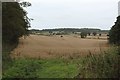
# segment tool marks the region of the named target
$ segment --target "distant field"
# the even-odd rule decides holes
[[[62,37],[58,36],[59,35],[51,36],[35,35],[31,35],[25,39],[21,38],[20,41],[20,42],[17,48],[12,52],[11,56],[14,57],[27,57],[40,58],[63,57],[77,56],[86,55],[91,52],[93,53],[91,54],[100,53],[98,52],[103,51],[107,49],[108,49],[109,46],[106,37],[103,38],[105,39],[97,39],[97,37],[93,37],[95,38],[88,36],[90,37],[86,37],[90,39],[83,39],[82,39],[78,36],[70,35],[66,35]],[[89,38],[93,38],[91,39]]]

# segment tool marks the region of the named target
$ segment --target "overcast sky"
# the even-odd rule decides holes
[[[28,1],[32,3],[32,6],[26,9],[29,17],[34,19],[31,23],[31,28],[38,29],[43,29],[60,28],[95,28],[106,29],[110,29],[112,25],[113,25],[116,20],[116,18],[118,15],[118,1],[120,0],[30,0]]]

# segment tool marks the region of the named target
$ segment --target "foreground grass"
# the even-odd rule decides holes
[[[101,54],[93,55],[91,53],[87,56],[83,58],[82,57],[82,61],[80,58],[78,64],[80,65],[79,68],[80,72],[78,76],[78,77],[87,78],[119,78],[120,76],[120,54],[119,56],[120,52],[118,51],[119,49],[117,48],[115,48],[106,52],[104,51],[105,52],[101,52]]]
[[[2,70],[4,73],[4,70],[8,69],[11,65],[12,67],[12,63],[13,61],[10,56],[12,50],[13,52],[13,48],[14,49],[17,47],[18,43],[19,42],[17,42],[13,44],[7,44],[4,42],[2,42]]]
[[[62,58],[54,59],[30,59],[26,58],[16,59],[13,63],[12,67],[11,67],[4,72],[3,77],[4,78],[119,78],[120,74],[120,57],[119,53],[120,54],[118,50],[120,50],[117,48],[115,48],[108,51],[104,52],[101,51],[101,54],[93,55],[91,53],[88,55],[84,57],[74,57],[73,55],[71,59],[71,57],[66,59]]]
[[[13,77],[18,78],[37,78],[35,77],[40,78],[67,78],[65,77],[69,78],[73,78],[76,75],[78,74],[78,70],[76,66],[76,64],[69,62],[64,61],[66,60],[57,59],[45,60],[39,59],[41,60],[29,59],[18,59],[20,60],[16,60],[11,68],[10,68],[5,72],[4,77],[9,78],[15,78]]]

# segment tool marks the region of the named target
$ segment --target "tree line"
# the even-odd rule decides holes
[[[76,28],[60,28],[56,29],[44,29],[40,31],[59,31],[72,32],[79,32],[83,31],[88,32],[97,32],[102,31],[100,29],[96,29],[88,28],[80,28],[82,29]]]

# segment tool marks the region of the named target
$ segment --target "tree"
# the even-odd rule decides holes
[[[120,45],[120,16],[118,16],[117,18],[117,22],[116,20],[115,25],[113,25],[109,33],[109,42],[113,44],[116,44]]]
[[[27,35],[28,33],[28,29],[30,26],[30,20],[27,16],[27,12],[22,8],[22,4],[24,6],[26,5],[26,7],[30,6],[30,2],[28,6],[27,2],[25,5],[25,3],[12,2],[6,3],[8,2],[4,2],[3,4],[2,2],[2,9],[3,7],[2,11],[3,9],[2,13],[3,11],[2,16],[2,28],[3,42],[8,43],[14,43],[18,41],[19,37],[24,36],[22,35]]]
[[[96,36],[98,34],[95,32],[93,32],[93,35]]]
[[[86,38],[87,36],[87,32],[81,32],[80,36],[81,34],[81,38]]]

